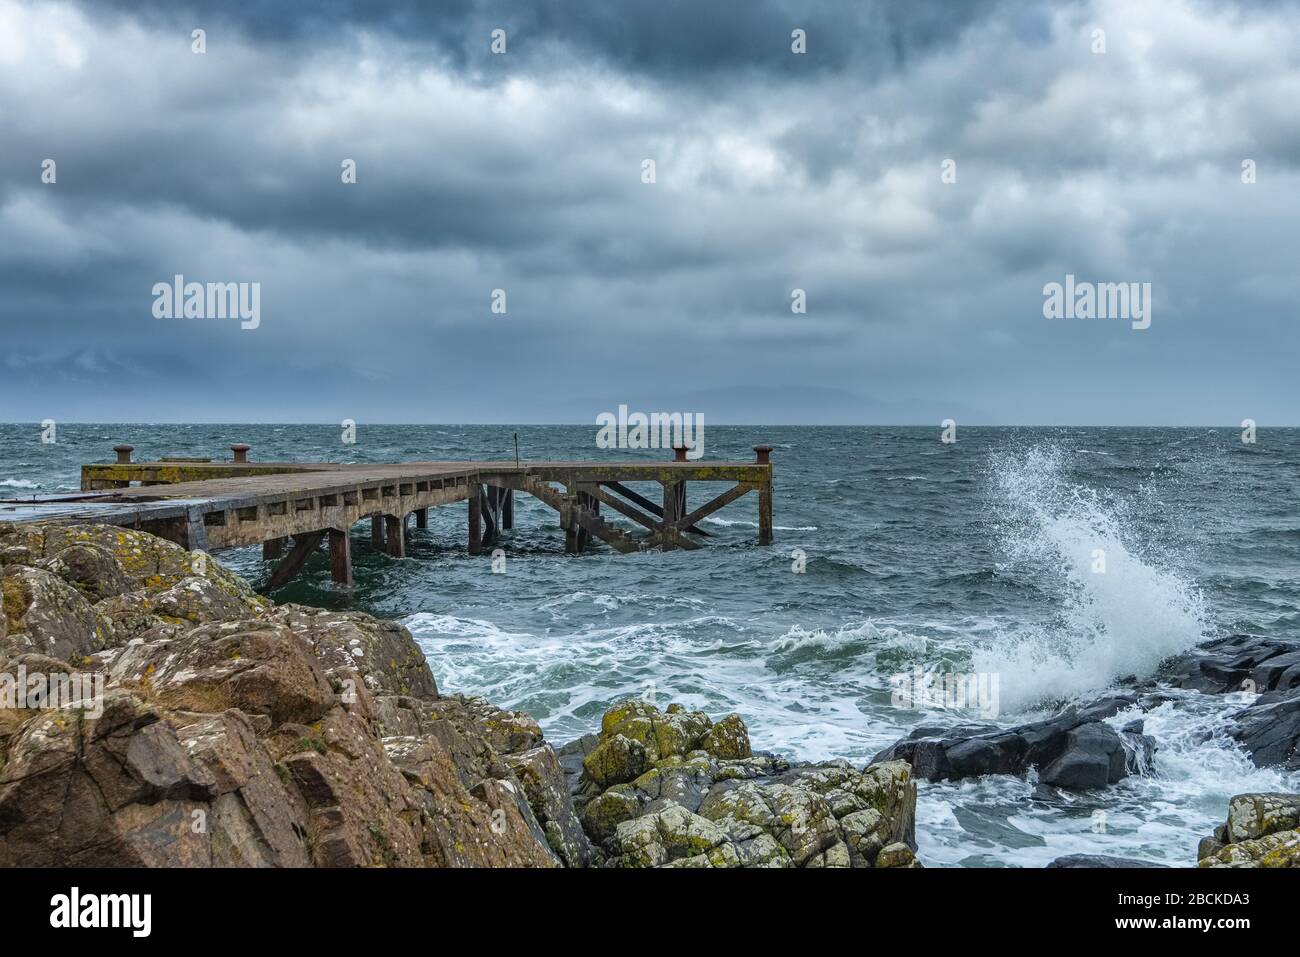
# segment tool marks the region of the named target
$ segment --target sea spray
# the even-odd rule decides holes
[[[994,459],[993,477],[1003,529],[1002,540],[1010,562],[1054,600],[1055,614],[1043,621],[1029,622],[974,655],[974,671],[1000,673],[1004,707],[1013,708],[1058,700],[1111,685],[1119,677],[1150,674],[1163,659],[1203,641],[1207,629],[1204,602],[1198,589],[1172,569],[1150,557],[1153,549],[1142,547],[1136,524],[1119,502],[1108,502],[1094,489],[1068,480],[1067,453],[1048,447],[1037,447],[1027,452],[1001,456]]]

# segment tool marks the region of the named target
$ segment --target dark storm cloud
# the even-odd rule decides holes
[[[966,26],[1004,5],[1003,0],[911,0],[907,2],[815,0],[661,0],[646,2],[593,3],[588,0],[541,0],[523,4],[506,0],[326,0],[310,3],[286,0],[252,3],[115,0],[91,6],[150,23],[177,26],[231,26],[255,39],[287,44],[326,41],[360,30],[380,32],[442,54],[458,69],[492,64],[487,39],[492,29],[505,28],[515,51],[534,67],[559,54],[587,60],[596,58],[617,69],[651,74],[658,80],[727,74],[744,69],[792,74],[802,70],[885,69],[901,67],[914,52],[952,41]],[[808,30],[816,56],[798,62],[787,56],[792,28]],[[1032,23],[1033,12],[1016,15]]]
[[[484,3],[40,4],[0,0],[0,418],[234,419],[586,420],[621,403],[697,409],[715,420],[1193,422],[1290,419],[1292,374],[1297,135],[1287,91],[1300,92],[1300,36],[1291,7],[1174,0],[1158,12],[1116,0],[1070,3]],[[1152,281],[1159,295],[1151,331],[1046,322],[1041,288],[1069,272],[1098,281]],[[260,281],[262,326],[153,319],[150,289],[180,272],[193,281]],[[489,55],[488,33],[508,29],[509,54]],[[1259,183],[1246,187],[1238,178],[1243,157],[1259,163]],[[808,55],[790,54],[790,29],[808,30]],[[58,159],[58,184],[39,183],[43,158]],[[507,317],[488,311],[495,288],[509,293]],[[208,30],[208,53],[189,52],[193,28]],[[342,159],[357,160],[358,184],[340,183]],[[807,291],[807,315],[790,313],[793,289]],[[1097,27],[1108,31],[1104,57],[1088,49]],[[657,183],[641,183],[642,160],[656,160]],[[957,183],[941,182],[940,163],[956,160]]]

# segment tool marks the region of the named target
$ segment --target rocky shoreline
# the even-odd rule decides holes
[[[0,527],[0,684],[39,700],[0,701],[0,866],[105,866],[918,867],[915,822],[918,778],[931,781],[994,773],[1037,773],[1041,786],[1071,789],[1108,786],[1128,774],[1145,773],[1156,746],[1137,720],[1115,729],[1106,718],[1159,699],[1159,686],[1150,683],[1072,707],[1047,720],[1004,729],[986,725],[918,729],[861,768],[844,761],[798,763],[752,749],[744,720],[629,698],[608,709],[596,734],[553,748],[529,715],[439,689],[419,648],[404,627],[357,612],[332,612],[267,601],[211,557],[132,530],[104,525]],[[1233,732],[1258,762],[1300,767],[1300,646],[1274,639],[1235,635],[1165,665],[1163,685],[1226,694],[1250,680],[1262,693],[1233,717]],[[1300,866],[1300,796],[1242,795],[1232,799],[1227,820],[1198,850],[1201,866]],[[1120,858],[1074,856],[1053,866],[1134,866]],[[72,701],[50,697],[76,687]]]

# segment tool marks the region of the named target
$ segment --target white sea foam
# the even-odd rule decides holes
[[[759,527],[757,522],[742,520],[731,520],[714,516],[703,518],[702,523],[723,526],[739,526],[755,528]],[[773,526],[775,531],[818,531],[818,526],[778,526]]]
[[[36,489],[40,487],[40,484],[24,479],[6,478],[8,479],[0,479],[0,487],[18,488],[25,489]]]
[[[975,654],[974,671],[1000,673],[1004,706],[1014,708],[1104,688],[1123,675],[1148,675],[1163,659],[1203,641],[1207,630],[1204,602],[1194,584],[1145,554],[1121,508],[1103,501],[1093,489],[1071,483],[1065,475],[1065,457],[1056,450],[1041,448],[999,460],[995,469],[996,486],[1004,500],[1006,544],[1013,560],[1060,604],[1050,620],[1028,623]]]
[[[1176,698],[1144,714],[1126,711],[1109,720],[1117,727],[1136,717],[1144,718],[1146,732],[1159,743],[1148,774],[1128,777],[1101,792],[1059,793],[1054,800],[1036,798],[1034,775],[1023,777],[998,775],[927,785],[917,805],[920,858],[926,863],[940,866],[997,864],[1037,868],[1067,854],[1100,854],[1128,857],[1177,866],[1193,866],[1198,840],[1223,821],[1231,795],[1248,792],[1294,792],[1300,785],[1300,772],[1256,767],[1224,731],[1231,697],[1174,692]],[[972,839],[972,834],[1016,833],[1016,840],[991,842]]]

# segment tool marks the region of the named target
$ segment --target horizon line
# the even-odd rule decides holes
[[[155,421],[109,420],[54,420],[61,426],[230,426],[339,427],[340,421],[277,421],[159,420]],[[1164,428],[1179,429],[1211,429],[1238,430],[1244,427],[1240,424],[1193,423],[1189,424],[1147,423],[1142,424],[1012,423],[958,422],[957,428],[1019,428],[1148,429]],[[909,423],[887,422],[840,423],[820,422],[724,422],[713,422],[714,427],[745,428],[943,428],[943,423]],[[498,428],[503,427],[600,427],[596,422],[404,422],[356,421],[357,426],[380,427],[413,427],[440,426]],[[41,428],[41,420],[0,422],[0,426]],[[1261,425],[1256,422],[1255,429],[1297,429],[1300,424]]]

